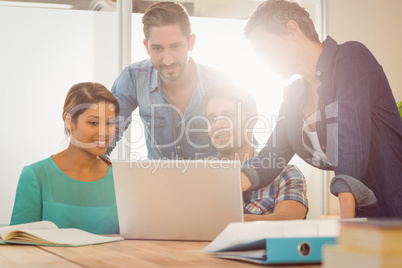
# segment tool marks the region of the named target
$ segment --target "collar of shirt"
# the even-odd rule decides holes
[[[323,74],[328,71],[328,69],[331,63],[333,57],[336,51],[338,45],[334,39],[333,39],[329,36],[328,35],[326,39],[323,43],[323,50],[318,60],[316,70],[316,78],[321,82],[323,78]]]
[[[205,89],[200,81],[200,77],[202,77],[199,70],[198,66],[194,60],[190,56],[189,62],[194,64],[197,75],[197,87],[191,98],[189,103],[184,113],[184,115],[179,124],[183,123],[186,119],[190,117],[193,112],[197,109],[202,99],[205,92]],[[149,86],[150,93],[158,89],[163,98],[170,102],[169,98],[161,80],[156,69],[152,67],[152,72],[150,82],[150,88]]]
[[[164,89],[163,83],[159,76],[158,72],[153,66],[152,68],[152,72],[151,76],[150,83],[149,91],[152,92],[159,88],[160,90]],[[194,65],[197,73],[197,90],[201,89],[200,88],[200,83],[199,79],[200,75],[198,67],[194,60],[190,57],[189,60],[190,63],[191,61]]]
[[[316,78],[322,83],[317,87],[317,92],[319,96],[317,116],[317,122],[319,122],[316,127],[319,135],[319,140],[322,147],[323,152],[326,153],[327,141],[327,119],[326,111],[328,103],[326,99],[329,95],[328,90],[331,88],[322,84],[326,76],[331,75],[333,62],[336,53],[338,48],[337,42],[328,35],[326,39],[323,43],[323,50],[318,60],[316,70]]]

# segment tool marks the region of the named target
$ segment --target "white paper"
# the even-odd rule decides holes
[[[57,225],[49,221],[40,221],[36,222],[22,224],[14,225],[0,228],[0,237],[3,239],[5,239],[6,235],[10,232],[17,230],[21,230],[23,229],[27,230],[40,229],[58,229]]]
[[[48,241],[53,244],[67,245],[72,246],[77,246],[95,244],[110,242],[115,241],[122,240],[122,237],[108,237],[94,234],[78,229],[68,228],[63,229],[59,229],[37,230],[20,230],[40,238],[41,239]],[[45,241],[43,244],[47,244]]]

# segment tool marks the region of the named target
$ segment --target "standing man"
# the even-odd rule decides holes
[[[279,116],[286,119],[278,122],[265,147],[243,170],[248,172],[250,186],[244,188],[254,189],[271,183],[283,169],[281,166],[262,167],[263,160],[267,158],[281,159],[286,163],[296,154],[311,165],[323,170],[334,170],[335,175],[331,182],[331,192],[339,198],[341,218],[364,217],[402,217],[402,122],[386,76],[381,66],[370,51],[360,42],[347,42],[339,45],[329,35],[324,42],[320,42],[312,21],[307,11],[296,2],[284,0],[269,0],[260,4],[250,17],[245,28],[245,34],[255,48],[274,69],[286,79],[295,74],[302,75],[285,92]]]
[[[205,97],[206,113],[211,126],[209,132],[213,145],[218,149],[218,154],[207,159],[211,160],[236,160],[243,162],[255,156],[257,153],[253,143],[253,129],[257,121],[257,111],[254,99],[246,92],[232,85],[226,85],[215,88],[207,93]],[[271,184],[267,186],[251,192],[243,196],[244,206],[244,221],[277,220],[284,220],[305,219],[308,209],[306,179],[296,166],[291,165],[287,165]]]
[[[116,80],[112,88],[112,92],[119,100],[121,111],[117,124],[116,141],[108,148],[107,155],[111,152],[130,124],[132,112],[138,107],[140,116],[144,125],[148,157],[154,159],[164,158],[169,159],[195,159],[207,157],[216,153],[216,149],[211,145],[207,130],[207,123],[205,119],[205,109],[202,104],[203,96],[210,88],[223,83],[225,79],[223,75],[208,67],[196,63],[189,56],[189,52],[193,49],[196,38],[192,33],[189,16],[184,7],[179,3],[163,1],[152,4],[146,11],[142,19],[145,38],[143,42],[150,58],[133,64],[125,68]]]

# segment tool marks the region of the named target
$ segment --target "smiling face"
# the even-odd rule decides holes
[[[207,117],[210,123],[209,135],[213,144],[220,153],[229,154],[233,154],[239,151],[240,148],[246,145],[252,145],[252,129],[255,124],[251,117],[247,116],[244,110],[237,101],[221,97],[214,97],[207,102],[206,109]]]
[[[299,49],[291,34],[286,34],[280,35],[272,33],[261,27],[257,27],[250,33],[249,38],[250,41],[257,54],[261,55],[264,61],[271,67],[281,76],[285,79],[289,79],[292,75],[297,74],[297,65],[298,53]]]
[[[151,61],[154,67],[158,72],[162,80],[166,82],[175,82],[182,76],[189,60],[189,53],[193,48],[195,40],[195,36],[191,35],[189,39],[183,35],[181,28],[178,24],[168,25],[151,28],[148,39],[143,41]]]
[[[71,134],[70,143],[74,146],[82,149],[93,155],[103,155],[108,147],[115,134],[115,121],[116,117],[114,105],[108,102],[100,102],[92,105],[79,115],[76,120],[72,120],[70,114],[65,114],[65,122]]]

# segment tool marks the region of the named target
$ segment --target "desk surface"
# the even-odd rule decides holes
[[[199,251],[209,243],[207,242],[162,241],[136,240],[127,240],[116,242],[97,245],[78,247],[61,247],[9,245],[0,245],[0,267],[70,267],[74,268],[79,267],[169,267],[265,267],[260,265],[244,262],[210,257],[205,253]],[[322,265],[292,265],[288,266],[281,266],[281,268],[295,268],[299,267],[308,268],[318,268]]]

